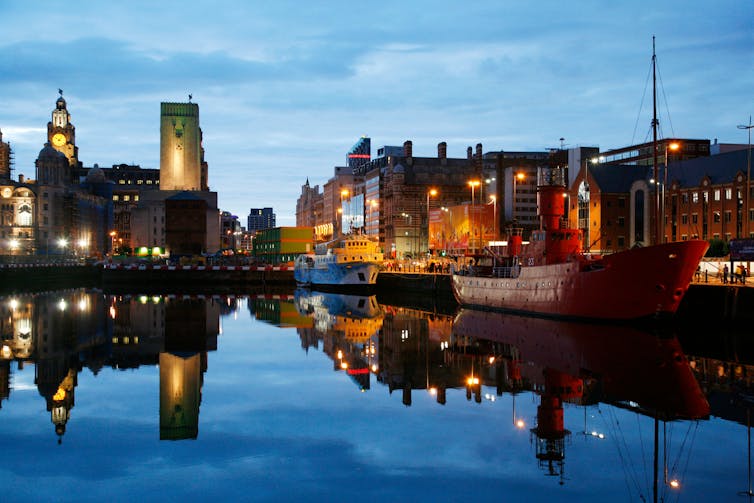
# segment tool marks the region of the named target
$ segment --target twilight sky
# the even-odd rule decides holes
[[[190,1],[68,2],[1,0],[0,9],[0,129],[15,153],[15,173],[34,177],[34,162],[46,139],[46,129],[59,88],[63,88],[84,166],[130,163],[159,168],[159,114],[161,101],[187,101],[189,93],[198,104],[211,190],[219,192],[219,207],[239,216],[244,226],[250,207],[273,206],[280,225],[294,225],[295,202],[307,177],[312,185],[325,183],[361,135],[371,136],[373,149],[412,140],[416,156],[435,156],[437,142],[447,141],[449,157],[465,157],[466,147],[482,142],[485,150],[540,150],[560,146],[596,145],[604,150],[650,140],[652,35],[657,36],[660,136],[716,139],[724,143],[747,143],[746,131],[736,130],[754,111],[754,5],[749,0],[598,2],[480,0],[476,2],[387,0],[379,2],[325,1]]]

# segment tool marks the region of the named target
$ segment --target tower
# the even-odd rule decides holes
[[[60,96],[56,101],[56,106],[52,113],[52,120],[47,124],[48,134],[48,141],[54,149],[64,154],[68,160],[69,165],[73,167],[78,167],[80,163],[78,159],[78,148],[75,143],[75,128],[70,121],[70,115],[67,109],[67,104],[63,96],[63,91],[59,89]]]
[[[161,107],[160,132],[160,190],[207,190],[206,176],[202,177],[202,162],[201,131],[199,127],[199,108],[197,103],[170,103],[162,102]]]
[[[9,180],[11,176],[10,174],[11,170],[11,151],[10,144],[2,141],[2,131],[0,131],[0,180]]]

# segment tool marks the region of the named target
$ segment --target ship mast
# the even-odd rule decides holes
[[[660,195],[659,184],[658,161],[657,130],[658,125],[656,99],[656,65],[655,42],[655,36],[653,36],[652,68],[653,84],[653,117],[652,121],[653,139],[653,173],[655,197],[654,205],[655,237],[655,244],[659,244],[663,241],[661,239],[662,233],[662,227],[663,223],[660,222]]]

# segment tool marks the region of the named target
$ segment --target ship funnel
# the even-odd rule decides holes
[[[520,255],[522,250],[522,231],[521,227],[516,229],[512,229],[508,237],[508,253],[510,257],[515,257]]]
[[[564,215],[565,208],[564,195],[564,187],[556,185],[554,186],[541,186],[538,188],[539,192],[539,199],[538,206],[541,223],[543,229],[553,231],[560,228],[560,220]]]

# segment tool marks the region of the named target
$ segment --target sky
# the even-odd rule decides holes
[[[603,151],[651,140],[652,93],[651,82],[652,36],[656,37],[660,137],[706,138],[724,143],[747,143],[746,131],[738,129],[754,113],[754,5],[750,0],[598,2],[478,0],[471,3],[447,0],[358,2],[340,1],[188,1],[68,2],[0,0],[0,130],[16,156],[14,176],[34,177],[34,162],[43,145],[59,87],[63,91],[75,130],[80,159],[86,166],[128,163],[159,169],[159,126],[160,102],[198,102],[211,190],[217,192],[219,209],[238,215],[244,226],[250,208],[273,207],[279,225],[295,225],[295,204],[304,182],[320,186],[333,176],[333,167],[345,165],[346,153],[363,135],[371,137],[373,155],[378,147],[412,141],[415,156],[435,156],[438,142],[447,141],[449,157],[465,157],[467,147],[482,143],[485,151],[543,150],[560,147],[599,146]]]

